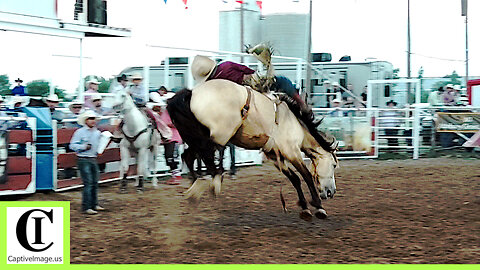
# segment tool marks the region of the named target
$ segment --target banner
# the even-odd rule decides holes
[[[438,112],[437,117],[436,132],[456,132],[471,133],[475,133],[480,130],[480,113],[460,113]]]

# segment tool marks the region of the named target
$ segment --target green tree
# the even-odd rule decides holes
[[[431,90],[433,90],[437,89],[441,87],[445,87],[448,84],[459,85],[463,84],[462,83],[460,79],[461,78],[456,71],[453,71],[452,74],[444,76],[443,78],[447,79],[451,79],[449,80],[441,81],[437,82],[433,85]]]
[[[7,95],[11,95],[11,91],[10,87],[9,79],[8,75],[4,74],[5,75],[0,75],[0,95],[4,96]]]
[[[28,95],[33,96],[48,96],[48,95],[50,91],[50,85],[48,81],[40,80],[35,80],[33,81],[28,83],[26,87],[27,87],[28,91]],[[65,90],[57,88],[55,88],[54,93],[57,94],[60,99],[63,99],[65,95]]]

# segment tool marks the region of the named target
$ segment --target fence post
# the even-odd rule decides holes
[[[302,86],[301,77],[302,79],[302,61],[300,58],[298,61],[297,59],[296,70],[296,85],[299,90],[300,95],[301,94],[303,93]]]
[[[167,56],[164,61],[164,81],[163,85],[169,90],[170,90],[170,84],[169,77],[170,79],[169,73],[170,73],[169,69],[170,65],[169,61],[169,57]]]
[[[418,159],[419,157],[419,145],[420,125],[420,118],[419,120],[420,114],[420,108],[416,106],[414,109],[414,114],[413,133],[413,144],[414,148],[413,155],[413,159]]]

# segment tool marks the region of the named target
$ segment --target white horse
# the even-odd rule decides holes
[[[129,168],[130,152],[136,153],[137,161],[137,192],[143,192],[144,181],[144,177],[152,177],[152,183],[154,187],[158,187],[158,180],[151,172],[155,167],[158,146],[161,140],[159,132],[151,125],[144,114],[137,108],[129,94],[123,91],[120,91],[116,94],[113,108],[123,115],[123,122],[121,126],[122,139],[120,143],[121,164],[120,171],[120,176],[122,177],[120,190],[122,193],[126,191],[127,183],[127,173]]]

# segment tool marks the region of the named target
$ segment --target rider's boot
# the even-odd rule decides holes
[[[303,102],[303,106],[301,106],[302,117],[304,121],[311,124],[313,126],[311,127],[317,128],[323,119],[321,118],[316,118],[311,108],[305,104]]]

